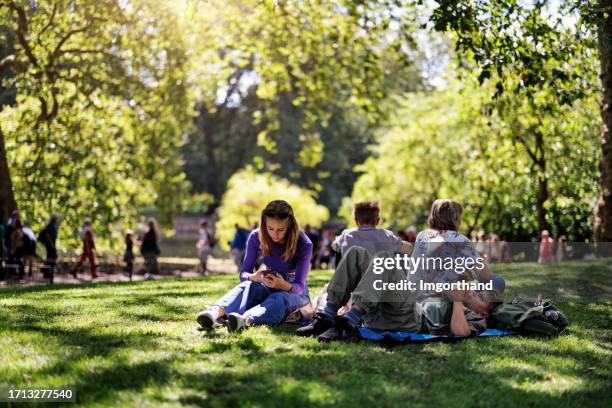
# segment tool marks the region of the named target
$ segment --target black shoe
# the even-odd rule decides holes
[[[319,312],[314,315],[312,322],[305,326],[301,327],[296,330],[296,334],[299,336],[316,336],[324,332],[333,326],[334,320],[322,312]]]
[[[342,341],[353,342],[357,342],[361,339],[358,327],[354,326],[349,320],[344,317],[338,317],[334,323],[335,324],[316,338],[320,342]]]

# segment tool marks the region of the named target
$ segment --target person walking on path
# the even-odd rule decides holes
[[[79,260],[72,270],[71,272],[74,278],[77,278],[77,272],[82,266],[86,259],[89,260],[91,272],[92,279],[98,278],[99,276],[96,272],[95,242],[94,238],[94,234],[92,226],[92,222],[89,218],[85,220],[81,233],[83,245],[82,253]]]
[[[125,237],[125,253],[124,251],[123,259],[126,264],[125,270],[129,277],[130,281],[132,281],[133,269],[133,263],[135,258],[133,250],[134,241],[133,236],[133,232],[131,229],[127,229]]]
[[[45,228],[39,233],[38,241],[44,245],[46,253],[46,259],[43,271],[43,278],[50,279],[50,283],[53,283],[54,271],[58,256],[56,245],[58,230],[58,217],[57,213],[52,213],[49,221]]]
[[[9,263],[12,267],[13,275],[17,275],[20,282],[23,281],[25,274],[23,259],[24,235],[22,225],[19,217],[16,217],[11,224],[11,246]]]
[[[543,263],[548,263],[552,262],[553,258],[553,249],[554,239],[550,235],[549,230],[543,230],[541,234],[541,238],[538,263],[542,264]]]
[[[161,252],[159,245],[160,235],[156,220],[151,217],[148,221],[148,229],[143,237],[140,250],[145,260],[145,268],[146,270],[145,279],[149,280],[154,278],[155,274],[159,274],[159,268],[158,257],[160,256]]]
[[[561,262],[567,259],[568,255],[567,250],[567,239],[566,235],[561,235],[558,240],[557,248],[555,254],[555,259],[557,262]]]
[[[199,233],[199,238],[196,244],[201,270],[203,275],[208,275],[207,264],[208,256],[211,254],[214,243],[214,239],[213,235],[209,229],[207,221],[202,220],[200,224]]]
[[[32,277],[33,272],[33,268],[34,258],[37,257],[36,248],[36,236],[32,229],[26,226],[22,226],[23,238],[23,247],[22,252],[24,264],[28,269],[28,276]]]
[[[12,244],[11,239],[16,221],[20,220],[20,213],[18,210],[14,210],[11,215],[6,224],[4,230],[4,245],[6,249],[5,258],[7,261],[10,260],[12,254],[11,253],[13,245]]]

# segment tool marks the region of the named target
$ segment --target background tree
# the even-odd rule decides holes
[[[5,105],[13,105],[15,102],[16,89],[14,85],[8,84],[15,74],[11,67],[14,60],[15,31],[5,25],[0,25],[0,38],[5,39],[0,44],[0,78],[5,79],[0,82],[0,112]],[[9,217],[10,213],[17,208],[14,196],[12,182],[8,165],[4,136],[0,126],[0,223]]]
[[[560,102],[570,104],[583,97],[591,85],[586,81],[581,81],[582,73],[581,67],[566,63],[569,58],[582,52],[585,43],[599,54],[602,97],[600,112],[603,123],[601,132],[600,197],[597,206],[597,215],[594,222],[594,238],[599,241],[612,241],[612,138],[610,134],[612,127],[612,96],[610,75],[612,55],[612,0],[550,2],[542,0],[527,3],[516,0],[484,0],[470,1],[438,0],[432,16],[435,29],[441,31],[451,31],[457,35],[457,50],[469,52],[481,68],[480,77],[481,82],[496,74],[496,96],[507,90],[528,94],[544,86],[553,90]],[[566,41],[568,28],[572,29],[576,41]],[[506,79],[518,77],[513,87],[508,89]]]
[[[592,211],[597,195],[597,135],[600,124],[596,111],[596,96],[575,102],[573,106],[552,104],[549,111],[542,111],[530,104],[528,98],[510,93],[492,105],[489,88],[479,86],[476,77],[466,74],[451,79],[447,88],[427,93],[409,94],[398,100],[399,110],[378,133],[377,144],[372,149],[372,155],[358,170],[364,172],[355,185],[352,202],[379,198],[383,208],[383,222],[390,227],[405,227],[411,224],[424,227],[431,202],[437,197],[451,197],[465,205],[463,228],[468,234],[478,228],[497,233],[507,240],[528,241],[537,236],[541,226],[538,212],[541,181],[545,179],[548,197],[546,204],[546,221],[555,235],[566,234],[571,240],[586,240],[592,235]],[[533,157],[534,127],[541,133],[541,144],[537,149],[537,157],[547,161],[544,170]],[[555,97],[545,90],[540,90],[533,97],[554,101]],[[346,202],[344,213],[350,220],[350,202]]]
[[[210,190],[219,199],[229,175],[247,163],[253,163],[258,170],[272,172],[299,185],[318,192],[320,202],[335,212],[344,196],[349,194],[356,176],[352,168],[366,158],[368,145],[372,140],[375,123],[389,111],[385,101],[388,94],[425,88],[420,66],[409,63],[423,58],[412,38],[416,27],[404,1],[380,1],[364,3],[326,1],[308,2],[278,2],[274,5],[248,1],[219,5],[214,2],[199,2],[191,19],[200,44],[216,44],[216,53],[204,48],[200,52],[207,55],[211,66],[225,66],[225,70],[203,70],[202,86],[213,86],[216,91],[202,93],[196,130],[190,137],[190,145],[186,147],[187,172],[197,191]]]
[[[259,220],[262,210],[268,202],[278,199],[283,199],[291,204],[301,229],[306,223],[318,228],[329,216],[329,212],[325,207],[316,203],[313,192],[299,187],[283,179],[277,177],[269,173],[258,173],[251,166],[235,173],[228,182],[228,187],[223,197],[219,212],[219,220],[216,224],[219,236],[220,245],[225,249],[229,248],[228,243],[233,237],[235,224],[251,229]]]
[[[15,52],[3,59],[3,86],[16,89],[16,105],[4,107],[0,115],[2,132],[16,200],[26,219],[36,227],[43,224],[51,211],[63,212],[67,226],[61,229],[62,238],[75,241],[74,228],[86,217],[92,217],[101,236],[111,240],[121,233],[112,227],[118,222],[133,222],[139,205],[154,203],[162,211],[162,221],[173,210],[186,187],[178,150],[182,135],[190,125],[191,105],[184,68],[185,50],[173,11],[162,2],[148,1],[121,2],[73,1],[33,2],[13,0],[0,3],[0,20],[5,28],[2,33],[16,32]],[[5,187],[11,178],[1,177]]]

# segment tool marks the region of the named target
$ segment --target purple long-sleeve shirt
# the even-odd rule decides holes
[[[291,272],[295,271],[295,278],[292,284],[291,292],[303,296],[311,262],[313,244],[304,232],[300,231],[296,251],[294,256],[286,262],[281,259],[282,255],[285,249],[285,245],[272,243],[270,254],[263,257],[263,262],[268,268],[280,274],[286,279],[286,275]],[[250,234],[247,241],[246,251],[242,270],[240,276],[241,281],[248,280],[249,274],[254,272],[257,258],[261,251],[261,247],[259,237],[259,229],[254,229]]]

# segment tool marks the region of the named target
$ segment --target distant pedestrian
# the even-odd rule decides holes
[[[201,270],[203,275],[207,275],[208,272],[207,267],[207,263],[208,257],[211,253],[214,245],[214,239],[213,235],[209,229],[207,221],[202,220],[200,224],[199,233],[199,238],[196,244]]]
[[[239,226],[239,224],[235,224],[235,231],[234,236],[230,244],[231,251],[233,259],[239,271],[241,271],[245,254],[246,247],[246,243],[248,238],[249,232],[248,230]]]
[[[146,270],[145,279],[154,279],[154,276],[160,272],[159,268],[158,257],[160,256],[161,252],[159,245],[160,238],[161,238],[157,223],[152,217],[148,221],[148,231],[144,234],[141,245],[141,253],[144,257]]]
[[[407,228],[406,233],[407,238],[405,241],[413,244],[416,242],[417,234],[417,228],[413,225],[412,225]]]
[[[82,253],[78,262],[73,268],[71,272],[73,277],[77,278],[77,272],[82,266],[86,259],[89,260],[92,279],[99,277],[99,276],[96,272],[95,241],[93,228],[91,219],[87,218],[84,223],[80,233],[83,245],[82,248]]]
[[[32,273],[34,258],[37,256],[36,251],[36,236],[30,227],[22,226],[23,236],[23,247],[22,251],[24,263],[28,270],[28,276],[32,277]]]
[[[43,277],[49,279],[53,280],[54,272],[58,256],[56,244],[58,233],[58,216],[56,213],[52,213],[49,221],[45,228],[39,233],[38,241],[44,245],[46,254],[46,259],[43,271]]]
[[[315,228],[313,228],[308,224],[305,225],[304,231],[307,236],[311,241],[313,245],[313,254],[318,254],[320,247],[320,243],[321,241],[319,233]],[[318,256],[311,256],[311,269],[315,269],[318,265]]]
[[[18,276],[19,281],[23,280],[25,275],[23,259],[23,245],[24,247],[23,238],[23,231],[21,222],[19,218],[15,218],[11,224],[11,245],[10,258],[9,262],[12,266],[13,274]]]
[[[335,267],[335,255],[331,245],[335,237],[334,230],[330,228],[323,231],[323,239],[321,240],[317,263],[318,267],[322,269],[333,268]]]
[[[550,234],[548,230],[543,230],[541,234],[541,239],[540,243],[539,256],[538,263],[548,263],[552,262],[553,258],[553,247],[554,241]]]
[[[486,234],[484,230],[480,230],[476,235],[475,240],[472,242],[475,242],[475,247],[480,256],[484,258],[484,257],[488,256],[488,245],[487,238]]]
[[[11,215],[5,226],[4,231],[4,243],[6,250],[5,256],[8,260],[11,256],[11,253],[13,245],[12,244],[11,239],[15,222],[18,220],[20,221],[20,213],[18,210],[14,210]]]
[[[555,259],[557,262],[561,262],[567,259],[567,238],[565,235],[561,235],[558,240],[557,246],[555,254]]]
[[[125,244],[125,253],[124,251],[123,259],[126,264],[125,270],[129,277],[130,281],[132,281],[133,269],[133,265],[135,257],[133,250],[134,243],[133,232],[132,230],[128,229],[124,238]]]

